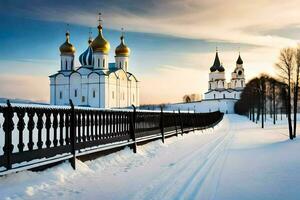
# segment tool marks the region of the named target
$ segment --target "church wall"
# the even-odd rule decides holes
[[[223,91],[212,91],[208,93],[205,94],[205,99],[217,99],[234,98],[239,98],[239,93],[241,92],[235,91],[230,90],[230,91],[225,90]]]
[[[118,91],[117,93],[117,78],[114,73],[111,73],[108,77],[108,82],[107,86],[108,90],[108,106],[106,107],[115,108],[113,107],[118,107],[119,93]]]
[[[129,106],[128,97],[128,83],[127,79],[128,79],[126,74],[122,71],[120,71],[119,76],[119,97],[120,107],[125,107]]]
[[[55,77],[50,77],[50,104],[55,105],[56,105],[56,98],[55,87],[56,89],[55,81]]]
[[[131,106],[132,104],[136,106],[139,106],[139,102],[137,97],[138,95],[138,83],[135,78],[131,78],[129,82],[128,83],[129,87],[128,85],[129,96],[128,94],[129,98],[128,96],[129,101],[128,106]]]
[[[116,62],[116,66],[117,68],[121,68],[125,70],[126,71],[128,71],[129,62],[129,58],[127,57],[115,57]]]
[[[69,78],[64,76],[65,75],[60,74],[56,76],[55,81],[55,85],[56,85],[54,90],[55,94],[55,104],[58,105],[65,105],[69,103],[68,101],[69,97]]]
[[[108,88],[108,76],[100,76],[100,86],[99,84],[100,90],[100,107],[103,108],[109,108],[108,100],[109,98],[109,93],[110,95]]]
[[[211,72],[209,75],[209,80],[224,79],[225,81],[225,73],[223,72]]]
[[[86,75],[82,75],[81,80],[81,104],[79,104],[85,106],[89,105],[89,100],[88,96],[89,98],[88,89],[88,79]]]
[[[89,90],[88,93],[89,94],[88,99],[89,100],[88,102],[91,107],[99,107],[100,105],[100,78],[98,74],[94,73],[92,73],[88,78],[89,82],[88,89]]]
[[[61,55],[61,70],[63,71],[67,70],[71,70],[73,69],[74,61],[74,56],[70,55]]]
[[[100,53],[101,52],[94,52],[93,55],[93,65],[95,69],[108,69],[108,64],[109,58],[108,60],[108,55]]]
[[[171,111],[180,109],[181,110],[188,111],[189,109],[192,113],[195,109],[196,112],[210,112],[219,111],[225,113],[230,114],[234,113],[234,105],[237,100],[231,99],[228,99],[224,100],[205,100],[198,102],[187,103],[175,104],[167,104],[165,108],[163,109]]]
[[[70,79],[70,97],[72,100],[74,105],[81,105],[82,92],[81,91],[81,75],[78,73],[72,73]]]

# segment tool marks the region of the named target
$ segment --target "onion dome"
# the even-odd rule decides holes
[[[79,60],[82,66],[88,65],[92,65],[92,57],[93,51],[91,45],[92,40],[90,37],[88,41],[89,45],[88,48],[79,56]]]
[[[218,52],[216,51],[215,59],[213,65],[210,69],[211,72],[214,72],[218,70],[221,65],[218,55]]]
[[[103,52],[101,53],[107,54],[109,52],[110,48],[110,43],[106,40],[105,39],[103,36],[102,31],[102,27],[100,23],[98,26],[98,31],[99,33],[97,37],[95,38],[91,44],[91,46],[93,50],[93,52]]]
[[[121,41],[120,45],[115,49],[115,52],[116,56],[129,56],[130,54],[130,48],[125,45],[123,33],[121,37],[120,36]]]
[[[239,56],[236,62],[236,64],[242,65],[243,64],[243,60],[241,58],[239,53]]]
[[[65,43],[62,44],[59,49],[62,55],[63,54],[67,54],[72,55],[74,54],[76,50],[74,46],[71,44],[69,40],[70,40],[70,33],[68,32],[66,32],[66,39]]]
[[[220,72],[224,72],[225,70],[225,69],[222,64],[221,64],[217,70]]]

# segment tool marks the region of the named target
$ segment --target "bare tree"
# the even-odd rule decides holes
[[[299,80],[300,64],[300,47],[299,45],[295,52],[296,64],[296,70],[295,79],[294,96],[294,104],[293,102],[294,108],[294,123],[293,136],[295,139],[296,135],[297,119],[297,113],[298,101],[299,85]]]
[[[286,100],[287,116],[288,120],[289,136],[289,137],[292,141],[294,137],[292,126],[291,115],[292,108],[291,105],[291,101],[293,78],[295,65],[294,64],[294,49],[292,48],[286,48],[282,49],[279,56],[279,60],[275,65],[279,72],[279,76],[286,84],[287,88]]]

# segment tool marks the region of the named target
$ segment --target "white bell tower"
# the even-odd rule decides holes
[[[74,70],[74,57],[75,51],[76,51],[74,46],[70,43],[70,34],[68,30],[66,33],[66,39],[65,43],[62,44],[59,49],[60,49],[61,57],[61,71],[70,71]]]
[[[245,74],[243,66],[243,60],[241,58],[240,53],[239,56],[236,62],[236,67],[234,71],[232,72],[231,77],[232,75],[231,82],[231,87],[234,89],[243,89],[245,86]]]

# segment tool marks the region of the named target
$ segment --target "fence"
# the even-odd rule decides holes
[[[136,153],[137,143],[139,142],[151,140],[159,138],[164,142],[165,137],[186,133],[193,130],[202,129],[212,127],[222,119],[223,113],[218,112],[208,113],[194,113],[168,112],[157,112],[137,111],[134,107],[133,111],[89,109],[83,109],[75,108],[70,100],[70,108],[56,108],[44,107],[46,108],[11,106],[8,100],[7,106],[0,107],[0,142],[3,152],[0,151],[0,174],[4,174],[13,171],[32,168],[63,160],[69,159],[73,168],[75,169],[75,157],[107,149],[111,149],[123,146],[130,146]]]

